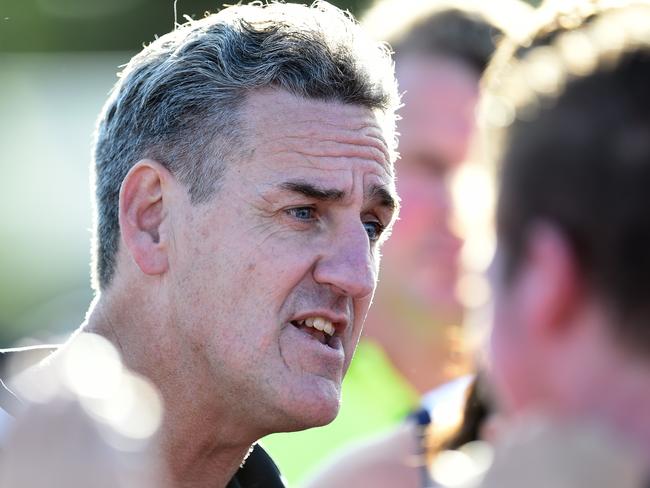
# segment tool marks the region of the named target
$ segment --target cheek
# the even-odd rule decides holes
[[[399,219],[396,223],[392,237],[386,244],[409,253],[424,253],[429,254],[437,248],[437,242],[442,239],[444,241],[449,234],[449,220],[451,205],[450,194],[441,182],[432,181],[429,176],[420,175],[417,181],[407,178],[401,182],[399,193],[402,198],[402,206]]]
[[[344,372],[347,370],[352,360],[365,325],[365,321],[367,313],[371,305],[371,298],[355,300],[353,307],[354,321],[354,327],[350,332],[350,333],[344,340],[344,347],[346,351],[345,358]]]
[[[298,238],[291,240],[276,242],[265,241],[265,245],[259,248],[254,255],[250,257],[252,264],[254,279],[252,285],[267,291],[273,296],[285,294],[296,286],[310,273],[318,256],[318,247],[308,239],[304,239]]]
[[[361,299],[355,300],[354,305],[354,311],[356,323],[356,328],[354,332],[356,336],[360,335],[361,330],[360,330],[364,323],[369,309],[371,305],[374,295],[374,290],[371,296]]]

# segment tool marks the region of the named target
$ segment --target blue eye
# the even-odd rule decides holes
[[[374,242],[378,241],[381,235],[384,230],[384,226],[380,223],[375,221],[363,222],[363,224],[365,229],[368,235],[370,242]]]
[[[293,217],[300,220],[312,220],[316,217],[314,216],[315,210],[310,207],[297,207],[293,208],[287,209],[287,213]]]

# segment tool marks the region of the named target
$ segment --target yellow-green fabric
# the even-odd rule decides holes
[[[341,409],[336,419],[330,425],[299,432],[275,434],[268,436],[261,441],[264,447],[279,467],[290,486],[296,486],[307,477],[338,449],[353,441],[361,439],[397,424],[419,404],[419,397],[416,391],[391,364],[379,346],[369,341],[361,341],[343,383]]]

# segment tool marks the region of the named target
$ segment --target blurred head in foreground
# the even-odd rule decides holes
[[[404,105],[399,112],[401,118],[398,122],[400,163],[397,170],[398,188],[403,204],[393,237],[383,249],[382,276],[366,333],[379,340],[402,373],[423,393],[462,371],[466,364],[458,329],[463,319],[464,306],[457,294],[463,240],[453,223],[456,211],[452,197],[452,177],[467,156],[475,125],[475,109],[478,98],[479,80],[499,40],[511,31],[511,26],[525,21],[528,9],[518,1],[496,1],[483,6],[479,2],[401,1],[377,2],[361,21],[376,37],[388,42],[395,53],[396,73]]]
[[[503,47],[487,79],[484,111],[488,140],[494,145],[492,156],[497,163],[500,189],[497,214],[498,251],[492,270],[496,296],[492,345],[493,379],[508,412],[539,410],[561,417],[599,419],[640,443],[650,459],[650,420],[648,416],[650,360],[650,261],[647,250],[650,246],[650,91],[650,6],[645,3],[610,9],[593,1],[545,22],[523,46]]]

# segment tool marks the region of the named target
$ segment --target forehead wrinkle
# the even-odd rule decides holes
[[[308,147],[297,142],[299,137],[285,137],[283,141],[269,139],[267,147],[261,147],[263,143],[254,146],[249,161],[255,152],[260,151],[269,156],[264,164],[269,170],[277,171],[276,165],[278,160],[288,164],[295,169],[302,168],[323,171],[334,171],[351,170],[358,164],[366,164],[371,161],[378,165],[389,177],[393,178],[393,165],[382,164],[384,159],[380,157],[376,149],[364,146],[342,144],[335,140],[327,141],[320,143],[313,143]],[[333,164],[329,167],[324,165],[320,158],[328,158],[345,163],[341,167]],[[287,144],[290,139],[294,140],[297,144]]]
[[[290,149],[276,150],[275,149],[272,160],[262,163],[265,168],[276,173],[281,173],[286,170],[278,168],[276,161],[281,160],[290,167],[290,171],[294,172],[299,169],[311,170],[320,173],[345,172],[353,170],[358,165],[368,163],[369,158],[358,155],[352,156],[325,155],[321,152],[312,152],[304,150],[296,150]],[[324,166],[320,159],[327,157],[342,164],[338,165],[332,164]],[[382,167],[387,173],[392,179],[392,174],[388,173],[387,168]]]
[[[339,158],[349,160],[357,159],[368,160],[372,160],[388,172],[390,167],[385,164],[385,160],[382,153],[375,148],[363,145],[345,143],[335,140],[328,140],[312,144],[308,149],[303,147],[292,149],[288,151],[309,158],[318,158],[322,157]]]
[[[255,148],[259,149],[261,145],[268,144],[265,150],[276,155],[285,154],[294,154],[311,158],[317,158],[321,157],[372,160],[392,176],[393,166],[387,158],[385,149],[377,144],[367,144],[372,138],[363,141],[359,139],[344,139],[340,137],[322,137],[313,140],[299,135],[291,135],[277,139],[262,141]],[[304,139],[308,139],[309,144],[304,144]]]
[[[352,109],[353,116],[341,118],[339,114],[326,114],[329,103],[323,112],[319,112],[319,119],[312,116],[302,118],[296,113],[294,119],[278,115],[278,111],[267,113],[261,122],[253,122],[251,133],[252,144],[256,150],[266,144],[268,150],[278,152],[296,147],[290,141],[298,141],[309,140],[309,147],[317,147],[326,150],[324,154],[308,154],[314,156],[355,156],[374,160],[390,174],[393,175],[391,156],[384,136],[384,132],[375,118],[357,115],[360,107],[343,105],[342,107]],[[270,126],[283,128],[285,133],[279,138],[271,136],[264,128]],[[328,143],[338,146],[335,148],[324,146]],[[338,150],[344,154],[337,154]],[[351,154],[344,153],[349,150]]]
[[[346,120],[342,124],[340,120],[334,123],[315,119],[309,119],[302,121],[292,121],[298,127],[289,138],[312,138],[320,140],[324,142],[328,141],[356,146],[372,148],[381,153],[381,157],[377,158],[373,158],[380,164],[385,167],[390,165],[390,155],[383,131],[379,125],[374,121],[370,121],[364,118],[358,118],[358,120]]]

